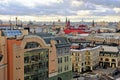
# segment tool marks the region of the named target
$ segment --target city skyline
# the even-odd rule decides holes
[[[105,21],[116,22],[120,21],[120,4],[119,6],[120,0],[86,0],[42,0],[44,1],[36,0],[13,0],[15,1],[9,0],[3,0],[1,1],[0,2],[0,19],[3,20],[7,21],[11,19],[11,20],[15,20],[16,15],[20,20],[25,21],[55,21],[59,19],[62,21],[65,21],[65,17],[67,17],[73,21],[74,22],[79,22],[82,18],[84,21],[88,21],[95,20],[96,22],[99,21]]]

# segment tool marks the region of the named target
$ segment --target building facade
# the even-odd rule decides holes
[[[116,68],[120,66],[120,60],[119,56],[120,58],[120,53],[118,47],[110,46],[102,46],[102,51],[100,51],[99,57],[100,55],[99,59],[100,59],[99,65],[104,68],[107,68],[111,67],[112,68]]]
[[[26,31],[16,30],[2,30],[0,35],[6,37],[6,40],[4,40],[6,43],[6,48],[3,49],[7,49],[7,57],[8,65],[6,66],[7,72],[5,76],[9,77],[8,78],[8,80],[68,80],[72,79],[72,71],[70,49],[70,44],[66,37],[54,37],[56,36],[50,37],[45,37],[43,34],[42,37],[38,34],[31,35],[27,35],[27,33]],[[0,53],[0,57],[2,61],[4,55]],[[63,62],[60,62],[60,58],[61,60]],[[50,36],[49,34],[48,36]],[[2,39],[1,37],[0,39]]]
[[[25,37],[22,44],[21,43],[22,48],[24,45],[24,48],[29,47],[34,50],[34,49],[38,48],[36,49],[42,49],[40,48],[44,49],[48,49],[48,56],[49,54],[48,59],[49,59],[48,62],[48,75],[46,75],[50,78],[48,79],[52,78],[54,80],[57,78],[55,77],[57,74],[57,63],[56,54],[56,50],[54,41],[51,40],[50,43],[51,44],[47,44],[44,39],[43,40],[40,36],[36,35],[38,36],[34,35],[29,35]],[[30,46],[26,46],[27,42],[28,44],[29,42],[33,42],[31,43],[35,42],[39,44],[36,48],[33,47],[33,43],[31,47]],[[31,49],[25,49],[24,53],[25,52],[29,50]]]
[[[50,51],[55,51],[56,55],[57,63],[56,67],[57,65],[57,75],[53,77],[50,77],[49,80],[71,80],[72,78],[72,68],[71,64],[72,66],[71,62],[70,49],[70,44],[67,39],[66,37],[43,37],[43,38],[47,44],[51,46],[52,47],[54,48]],[[55,45],[51,45],[50,43],[52,40],[52,44],[53,44]]]
[[[59,38],[57,38],[55,39],[56,43],[57,54],[58,64],[58,79],[56,80],[71,80],[72,78],[72,65],[71,61],[70,48],[70,43],[69,43],[65,40],[67,40],[67,38],[61,37]]]
[[[7,76],[7,50],[6,45],[7,47],[6,42],[6,38],[4,37],[0,37],[0,79],[3,80],[7,80],[8,79]]]
[[[31,35],[27,35],[29,36],[25,36],[22,38],[21,39],[16,37],[12,38],[8,38],[7,41],[8,55],[9,53],[8,58],[9,62],[8,63],[8,79],[11,80],[22,80],[26,79],[24,80],[34,79],[32,78],[36,79],[41,80],[41,78],[45,80],[52,78],[54,78],[51,80],[56,80],[57,77],[55,77],[57,74],[57,61],[56,50],[54,41],[51,40],[50,43],[51,45],[46,44],[46,42],[39,36]],[[34,60],[35,56],[41,54],[40,58],[35,61],[31,61],[31,57],[34,56],[33,60]],[[24,62],[27,56],[28,57],[29,57],[30,62],[29,60],[27,63],[24,63]],[[33,65],[38,68],[32,68],[32,64]],[[33,73],[31,73],[30,69],[33,70]],[[36,72],[34,71],[39,70]],[[28,65],[27,67],[25,66]],[[42,60],[40,59],[42,58]],[[37,65],[34,65],[35,64]]]
[[[108,33],[102,33],[104,34],[94,35],[90,34],[87,38],[86,36],[86,40],[88,40],[92,42],[100,42],[109,43],[113,43],[120,44],[120,40],[119,36],[120,38],[119,33],[110,33],[112,34]]]
[[[71,49],[72,63],[72,68],[74,72],[76,72],[80,73],[86,71],[92,70],[96,68],[99,64],[99,53],[101,49],[101,46],[98,46],[96,47],[83,49],[79,50],[75,49]]]

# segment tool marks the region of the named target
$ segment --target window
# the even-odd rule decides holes
[[[35,42],[28,42],[25,47],[25,49],[34,48],[35,48],[39,47],[39,43]]]
[[[30,71],[30,65],[29,67],[28,65],[24,67],[24,73],[29,73]]]
[[[24,63],[28,63],[29,61],[29,56],[25,56],[27,57],[24,57]]]
[[[60,58],[58,58],[58,63],[62,63],[62,57]]]
[[[58,63],[60,63],[60,58],[58,58]]]
[[[31,80],[29,78],[29,76],[27,76],[23,79],[27,80]]]
[[[66,62],[66,57],[64,57],[64,62]]]
[[[0,62],[2,60],[3,56],[4,55],[0,54]]]
[[[88,65],[90,65],[90,62],[88,60]]]
[[[78,55],[79,57],[79,52]]]
[[[83,62],[82,65],[83,67]]]
[[[62,56],[60,62],[62,63]]]
[[[117,60],[113,59],[112,58],[112,62],[115,62]]]
[[[107,59],[106,57],[105,61],[109,61],[108,57]]]
[[[56,40],[56,41],[59,45],[61,42],[60,40]]]
[[[69,61],[69,57],[67,55],[67,61]]]
[[[31,76],[32,80],[38,80],[38,76],[37,75],[33,75]]]
[[[64,71],[66,71],[66,64],[64,67]]]
[[[67,69],[68,71],[69,67],[67,64]]]
[[[38,61],[39,59],[39,55],[33,55],[32,57],[31,55],[31,60],[34,61]]]

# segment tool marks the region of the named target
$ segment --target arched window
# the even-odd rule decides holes
[[[113,59],[112,58],[112,62],[115,62],[117,60]]]
[[[25,48],[25,49],[36,48],[40,46],[39,43],[35,42],[27,42]]]
[[[106,57],[105,61],[109,61],[108,57],[107,59]]]
[[[58,80],[62,80],[62,78],[60,77],[58,77]]]
[[[103,58],[100,58],[100,60],[103,60]]]

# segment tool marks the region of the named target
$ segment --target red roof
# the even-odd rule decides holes
[[[88,33],[83,31],[84,30],[76,29],[66,29],[64,30],[65,34],[76,33],[83,34],[84,33]]]

